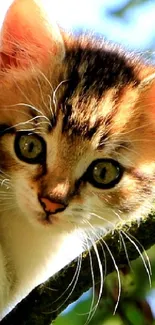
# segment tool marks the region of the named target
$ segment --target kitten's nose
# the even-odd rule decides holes
[[[66,205],[58,202],[54,202],[47,198],[43,198],[45,197],[41,198],[40,197],[40,201],[45,211],[45,212],[52,213],[56,213],[62,211],[66,208]]]

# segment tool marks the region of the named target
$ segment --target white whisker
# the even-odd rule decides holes
[[[123,237],[121,231],[119,231],[119,235],[121,239],[124,249],[128,264],[131,270],[133,271],[133,269],[131,265],[131,262],[130,262],[128,254],[126,245]]]
[[[18,207],[14,204],[10,205],[7,205],[7,208],[5,209],[1,209],[0,207],[0,212],[5,212],[11,210],[13,210],[11,209]]]
[[[10,179],[10,175],[6,173],[1,169],[0,170],[0,174],[2,174],[6,177],[9,177]]]
[[[11,107],[15,107],[18,105],[16,104],[13,105],[5,106],[2,107],[7,107],[7,111],[11,111],[19,113],[19,110]],[[27,113],[20,110],[20,115],[22,113],[24,115],[30,118],[33,117],[31,115]],[[4,108],[3,110],[1,106],[1,111],[4,110]]]
[[[96,303],[94,307],[94,303],[95,297],[92,298],[91,306],[90,309],[87,320],[85,324],[85,325],[89,323],[93,317],[96,311],[100,301],[102,295],[104,282],[103,269],[102,265],[98,251],[96,244],[91,238],[89,234],[87,234],[87,236],[91,242],[94,249],[94,251],[96,255],[98,263],[100,275],[100,280],[101,278],[100,284],[100,288],[97,302]],[[98,235],[96,234],[95,229],[91,224],[89,221],[85,221],[91,229],[91,231],[93,235],[96,239],[99,239]],[[101,243],[100,241],[100,244],[105,258],[105,252]],[[95,289],[95,277],[94,280],[93,293],[94,295]],[[106,271],[106,265],[105,267],[105,273]],[[91,263],[92,267],[94,266]],[[105,260],[106,262],[106,257]],[[90,253],[91,255],[91,252]],[[93,273],[94,275],[94,272]]]
[[[68,79],[66,80],[61,81],[58,85],[53,91],[53,103],[55,108],[55,112],[53,113],[56,113],[57,106],[57,102],[56,95],[57,92],[61,86],[62,85],[70,80]]]
[[[106,247],[112,259],[115,269],[117,273],[118,281],[118,293],[117,302],[116,302],[113,314],[115,314],[117,310],[121,295],[121,282],[119,270],[114,257],[106,242],[102,237],[101,239],[102,241]]]
[[[54,119],[54,114],[52,106],[52,99],[51,95],[48,95],[49,103],[49,109],[52,116],[52,119]]]
[[[131,242],[138,252],[141,258],[146,271],[148,275],[149,282],[150,288],[152,287],[151,278],[150,270],[149,269],[143,256],[142,253],[139,248],[134,241],[134,240],[131,239],[129,235],[122,230],[121,229],[121,233]],[[150,267],[150,264],[149,265]]]
[[[77,284],[79,277],[79,276],[81,269],[82,259],[82,255],[79,255],[77,261],[77,266],[75,272],[71,281],[63,293],[54,301],[52,302],[55,303],[62,298],[72,285],[72,288],[68,295],[65,299],[61,305],[59,305],[57,309],[51,311],[53,312],[57,311],[62,307],[72,294]]]
[[[92,297],[90,309],[88,316],[88,318],[85,324],[86,325],[88,324],[90,317],[90,316],[92,312],[95,300],[95,279],[94,275],[93,266],[92,257],[89,245],[86,237],[87,247],[87,248],[89,256],[90,268],[92,280]]]
[[[49,112],[49,108],[47,104],[47,103],[44,98],[42,88],[41,90],[41,85],[39,81],[39,79],[36,74],[35,78],[36,77],[37,84],[40,92],[42,102],[44,106],[47,110],[47,112]]]
[[[97,247],[95,242],[94,241],[93,246],[97,259],[99,268],[101,282],[100,280],[100,286],[98,298],[96,305],[94,307],[91,312],[91,316],[90,314],[89,316],[86,323],[87,324],[92,320],[93,316],[94,316],[97,309],[102,296],[103,288],[104,281],[103,272],[102,266],[100,258]]]

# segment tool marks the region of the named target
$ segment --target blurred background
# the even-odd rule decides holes
[[[153,49],[155,42],[155,1],[141,0],[80,0],[76,1],[72,0],[57,0],[54,6],[55,13],[58,20],[62,26],[76,30],[91,30],[104,35],[107,39],[123,44],[131,49],[144,50]],[[47,2],[51,8],[51,2]]]
[[[44,2],[48,9],[63,28],[71,30],[77,33],[84,31],[90,30],[97,34],[101,34],[108,40],[121,44],[127,49],[143,54],[154,61],[155,41],[155,0],[80,0],[76,1],[72,0],[45,0]],[[54,324],[57,325],[82,325],[87,324],[88,319],[90,325],[148,325],[155,324],[155,250],[153,247],[148,253],[152,269],[151,287],[148,275],[149,265],[145,266],[148,262],[146,256],[146,263],[140,258],[124,269],[120,272],[121,276],[122,291],[120,301],[115,316],[113,313],[117,302],[118,292],[118,283],[117,274],[109,275],[104,283],[103,296],[98,304],[98,307],[92,319],[91,316],[95,310],[92,306],[92,290],[86,293],[75,303],[69,306],[58,318]],[[6,11],[12,0],[5,0],[5,3],[1,0],[0,7],[0,23],[1,25]],[[97,302],[100,288],[96,286],[94,293]],[[89,315],[90,308],[93,312]],[[94,300],[93,306],[96,306]]]

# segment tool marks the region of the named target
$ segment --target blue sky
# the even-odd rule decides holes
[[[110,10],[121,7],[123,4],[128,2],[128,0],[80,0],[76,1],[72,0],[43,0],[48,9],[59,23],[62,26],[71,30],[80,28],[87,29],[85,28],[91,29],[94,31],[102,33],[105,37],[116,42],[124,44],[127,47],[140,50],[149,48],[154,38],[154,45],[155,43],[155,1],[151,0],[141,6],[138,5],[136,9],[128,11],[124,19],[120,20],[109,14]],[[0,8],[0,23],[2,24],[5,12],[12,0],[1,1]],[[135,4],[139,2],[135,0]]]

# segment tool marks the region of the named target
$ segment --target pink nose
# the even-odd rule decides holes
[[[64,210],[66,206],[63,204],[56,202],[54,202],[50,200],[47,198],[43,198],[45,197],[41,198],[40,199],[40,200],[42,204],[45,211],[51,213],[56,213],[56,212]]]

